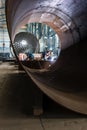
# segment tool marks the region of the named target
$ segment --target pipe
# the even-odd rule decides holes
[[[39,22],[44,23],[48,25],[53,28],[58,35],[60,39],[61,43],[61,52],[59,57],[55,63],[50,67],[45,69],[32,69],[22,64],[23,67],[26,72],[32,79],[43,92],[55,101],[68,108],[72,110],[80,113],[87,114],[87,100],[86,96],[87,90],[87,82],[86,78],[87,68],[87,46],[86,42],[87,30],[87,2],[84,0],[74,1],[76,0],[61,0],[63,1],[56,0],[50,1],[52,0],[16,0],[18,1],[12,0],[6,0],[6,17],[8,30],[11,41],[13,43],[15,36],[16,35],[19,28],[27,23],[34,22]]]

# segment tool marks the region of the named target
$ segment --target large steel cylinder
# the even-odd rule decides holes
[[[86,77],[87,71],[87,42],[86,38],[87,36],[87,4],[86,0],[77,0],[79,1],[73,0],[16,0],[18,1],[12,0],[6,0],[6,17],[8,30],[11,41],[12,44],[19,28],[27,23],[36,22],[44,23],[48,25],[55,30],[59,37],[61,42],[61,52],[59,57],[55,63],[50,67],[42,69],[32,69],[23,64],[22,65],[26,72],[32,79],[43,92],[55,101],[60,104],[70,109],[80,113],[87,114],[87,81]],[[15,55],[17,55],[15,51],[14,49]]]

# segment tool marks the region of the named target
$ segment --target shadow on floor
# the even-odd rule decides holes
[[[11,73],[4,76],[7,76],[5,82],[3,78],[3,85],[0,89],[0,115],[9,117],[13,117],[17,116],[21,117],[22,116],[30,117],[32,116],[33,118],[33,108],[35,104],[36,103],[41,103],[40,98],[40,97],[37,98],[38,100],[37,102],[36,99],[37,96],[39,92],[39,97],[42,93],[32,81],[26,74],[24,71],[20,73]],[[53,101],[48,97],[44,94],[43,95],[43,115],[42,113],[41,117],[46,118],[78,118],[82,118],[87,117],[87,116],[80,114],[76,113],[65,108],[59,105]]]

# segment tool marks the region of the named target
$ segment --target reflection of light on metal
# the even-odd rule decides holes
[[[56,6],[58,4],[58,0],[52,0],[54,1],[50,2],[51,7],[52,6]]]
[[[45,1],[43,1],[43,4],[44,6],[47,5],[54,7],[57,5],[60,5],[63,0],[52,0],[51,2]]]
[[[52,57],[51,60],[52,61],[55,59]]]
[[[28,44],[27,43],[26,40],[22,40],[20,43],[24,46]]]
[[[65,24],[59,29],[63,31],[61,32],[64,32],[70,29],[68,28],[71,26],[71,22],[67,23],[67,25]]]
[[[52,56],[51,61],[55,61],[57,58],[57,56]]]
[[[42,20],[45,21],[43,20],[49,21],[53,21],[55,18],[55,16],[49,13],[43,13],[41,16],[41,20]]]

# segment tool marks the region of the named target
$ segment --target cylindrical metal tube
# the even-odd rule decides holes
[[[87,96],[83,93],[87,93],[87,82],[86,78],[87,68],[87,46],[85,38],[86,38],[87,34],[87,2],[84,0],[83,1],[79,0],[78,2],[74,2],[74,0],[69,0],[60,2],[57,0],[50,1],[46,0],[16,0],[18,1],[12,0],[6,0],[6,17],[9,34],[11,41],[13,42],[18,29],[23,25],[30,22],[38,22],[45,23],[48,25],[53,28],[58,35],[60,39],[61,43],[61,52],[59,57],[55,63],[50,67],[46,69],[31,69],[22,64],[22,65],[27,73],[37,85],[40,89],[55,101],[60,104],[73,110],[82,113],[87,114]],[[14,50],[15,54],[17,53]]]

